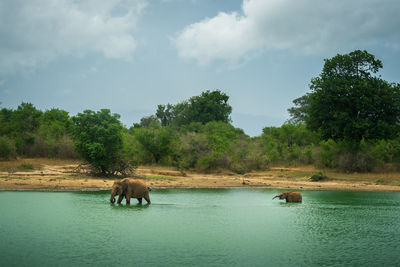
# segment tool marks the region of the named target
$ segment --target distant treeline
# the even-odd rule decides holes
[[[56,109],[47,110],[43,112],[37,109],[30,103],[22,103],[16,110],[4,108],[0,109],[0,158],[12,159],[18,156],[30,157],[75,158],[79,156],[75,153],[74,142],[72,136],[72,121],[67,111]]]
[[[190,169],[204,172],[222,169],[238,173],[267,169],[272,165],[294,165],[313,164],[320,167],[335,168],[345,171],[371,171],[389,167],[395,170],[400,166],[400,139],[399,135],[400,109],[400,85],[387,82],[374,75],[383,66],[381,62],[365,51],[358,50],[345,55],[339,55],[326,60],[322,73],[311,81],[311,92],[293,101],[295,106],[288,110],[292,118],[280,127],[265,127],[261,135],[251,138],[241,130],[232,126],[230,116],[232,108],[228,103],[229,96],[219,90],[208,91],[177,104],[159,105],[154,115],[145,117],[128,128],[122,125],[117,114],[113,114],[107,109],[96,111],[86,110],[71,118],[65,110],[54,109],[43,111],[36,109],[31,103],[22,103],[16,110],[4,108],[0,109],[0,158],[11,159],[19,157],[80,158],[91,164],[95,172],[105,175],[128,174],[136,165],[151,164],[174,166],[180,169]]]

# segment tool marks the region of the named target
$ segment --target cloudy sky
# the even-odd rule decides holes
[[[154,113],[158,104],[177,103],[206,90],[220,89],[230,96],[233,124],[252,136],[259,135],[265,126],[279,126],[288,119],[287,108],[292,107],[292,100],[306,93],[311,79],[320,73],[324,58],[329,58],[339,53],[347,53],[357,49],[365,49],[383,61],[382,78],[392,82],[400,82],[400,0],[338,0],[332,1],[310,0],[133,0],[56,0],[0,0],[0,107],[15,108],[23,101],[32,103],[38,108],[43,110],[55,107],[69,111],[72,116],[86,109],[98,110],[107,107],[114,113],[119,113],[124,124],[128,126],[146,116]]]

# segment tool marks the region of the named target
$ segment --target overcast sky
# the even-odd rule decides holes
[[[15,108],[23,101],[32,103],[38,108],[43,110],[55,107],[66,110],[72,115],[87,109],[97,110],[108,107],[114,113],[120,113],[122,122],[128,127],[144,116],[154,114],[158,104],[178,103],[205,90],[219,89],[230,96],[233,124],[252,136],[261,134],[262,128],[268,126],[279,126],[289,118],[287,109],[292,106],[292,100],[306,93],[311,79],[321,72],[324,58],[329,58],[339,53],[347,53],[357,49],[366,50],[383,61],[382,78],[392,82],[400,82],[400,1],[396,0],[229,0],[224,1],[206,0],[81,0],[0,0],[0,101],[2,107]]]

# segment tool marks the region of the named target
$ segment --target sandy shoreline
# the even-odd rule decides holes
[[[148,185],[154,188],[255,188],[253,187],[284,189],[313,190],[369,191],[389,191],[400,192],[400,173],[387,173],[353,174],[327,173],[329,179],[321,182],[313,182],[309,181],[310,176],[318,170],[311,166],[304,166],[299,168],[272,168],[268,171],[251,173],[243,175],[237,175],[229,173],[211,174],[201,174],[188,172],[184,173],[169,168],[151,167],[141,167],[137,169],[135,175],[145,180]],[[109,190],[116,179],[98,178],[75,172],[79,163],[42,159],[25,159],[24,162],[29,162],[34,168],[30,170],[22,170],[15,168],[6,169],[4,165],[12,163],[0,162],[3,166],[0,172],[0,190],[15,190],[54,191],[82,191]],[[14,162],[17,167],[22,163]]]

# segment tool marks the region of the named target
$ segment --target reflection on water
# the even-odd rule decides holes
[[[400,264],[400,193],[333,192],[325,191],[303,191],[303,203],[286,203],[273,198],[280,190],[264,189],[154,189],[151,193],[152,205],[138,205],[134,200],[130,206],[109,203],[110,191],[90,192],[0,192],[0,265],[43,266],[99,265],[104,266],[119,264],[139,266],[147,265],[173,266],[202,265],[282,266],[361,265],[375,266],[383,264],[392,266]]]

